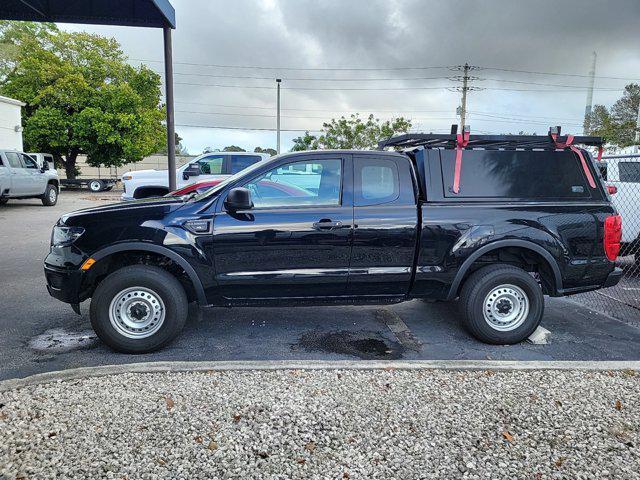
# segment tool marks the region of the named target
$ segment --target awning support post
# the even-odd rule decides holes
[[[163,30],[164,44],[165,87],[166,114],[167,116],[167,136],[168,158],[168,170],[169,190],[172,191],[176,190],[176,169],[175,146],[175,132],[174,109],[173,78],[172,52],[171,31],[170,27],[164,26]]]

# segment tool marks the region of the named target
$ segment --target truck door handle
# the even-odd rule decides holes
[[[317,230],[330,230],[334,228],[338,228],[342,227],[342,222],[338,221],[333,221],[329,219],[321,219],[320,221],[316,222],[313,223],[313,228]]]

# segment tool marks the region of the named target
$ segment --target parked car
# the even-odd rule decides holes
[[[640,264],[640,155],[629,155],[605,156],[600,164],[600,171],[605,181],[611,188],[612,202],[624,220],[621,243],[621,254],[626,255],[634,255],[636,264]]]
[[[11,199],[19,199],[40,198],[44,206],[52,206],[57,203],[59,192],[59,181],[56,170],[50,169],[46,162],[41,166],[28,154],[22,152],[7,150],[0,150],[0,205],[4,205]]]
[[[586,151],[556,150],[557,145],[545,136],[471,136],[467,148],[458,148],[456,135],[411,135],[401,136],[386,143],[404,151],[319,151],[284,154],[255,164],[198,195],[158,198],[94,208],[63,215],[53,229],[51,250],[44,264],[49,293],[79,311],[79,303],[91,297],[90,317],[93,328],[103,341],[118,351],[136,353],[156,350],[172,340],[184,326],[189,301],[204,306],[250,306],[395,303],[411,299],[448,300],[460,299],[463,325],[478,339],[493,344],[511,344],[527,338],[539,325],[544,312],[544,295],[562,296],[616,285],[623,272],[614,264],[619,248],[621,221],[610,201]],[[315,173],[302,196],[298,184],[286,184],[287,173],[294,167]],[[261,185],[271,186],[275,180],[288,188],[261,192]],[[576,137],[574,143],[599,144],[596,137]]]
[[[231,153],[223,152],[215,152],[201,155],[178,169],[176,176],[176,186],[181,188],[197,181],[206,181],[226,178],[242,170],[255,163],[268,159],[270,154],[263,153],[235,152]],[[127,172],[122,177],[124,192],[122,196],[122,200],[129,200],[163,196],[169,193],[168,170],[141,170]]]
[[[275,196],[279,194],[284,196],[297,197],[311,196],[315,194],[313,192],[288,183],[283,183],[272,180],[261,180],[255,187],[253,194],[257,197],[263,197],[269,195]],[[183,188],[170,193],[169,196],[179,196],[188,195],[193,193],[202,194],[221,183],[223,179],[218,179],[205,182],[201,182],[189,185]]]

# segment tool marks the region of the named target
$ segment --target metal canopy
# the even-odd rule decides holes
[[[165,95],[167,115],[168,176],[169,190],[176,190],[175,130],[173,96],[173,81],[171,32],[176,26],[174,9],[168,0],[0,0],[0,19],[26,21],[116,25],[123,26],[163,28],[165,72]]]
[[[0,5],[0,18],[9,20],[93,24],[115,25],[164,28],[163,27],[175,28],[175,10],[168,0],[1,0]]]

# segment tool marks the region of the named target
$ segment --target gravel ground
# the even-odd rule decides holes
[[[118,479],[271,478],[400,479],[423,478],[640,478],[640,376],[633,371],[611,372],[553,371],[471,372],[420,370],[329,370],[311,371],[285,370],[146,374],[126,374],[32,386],[0,393],[0,471],[8,478],[111,478]]]

